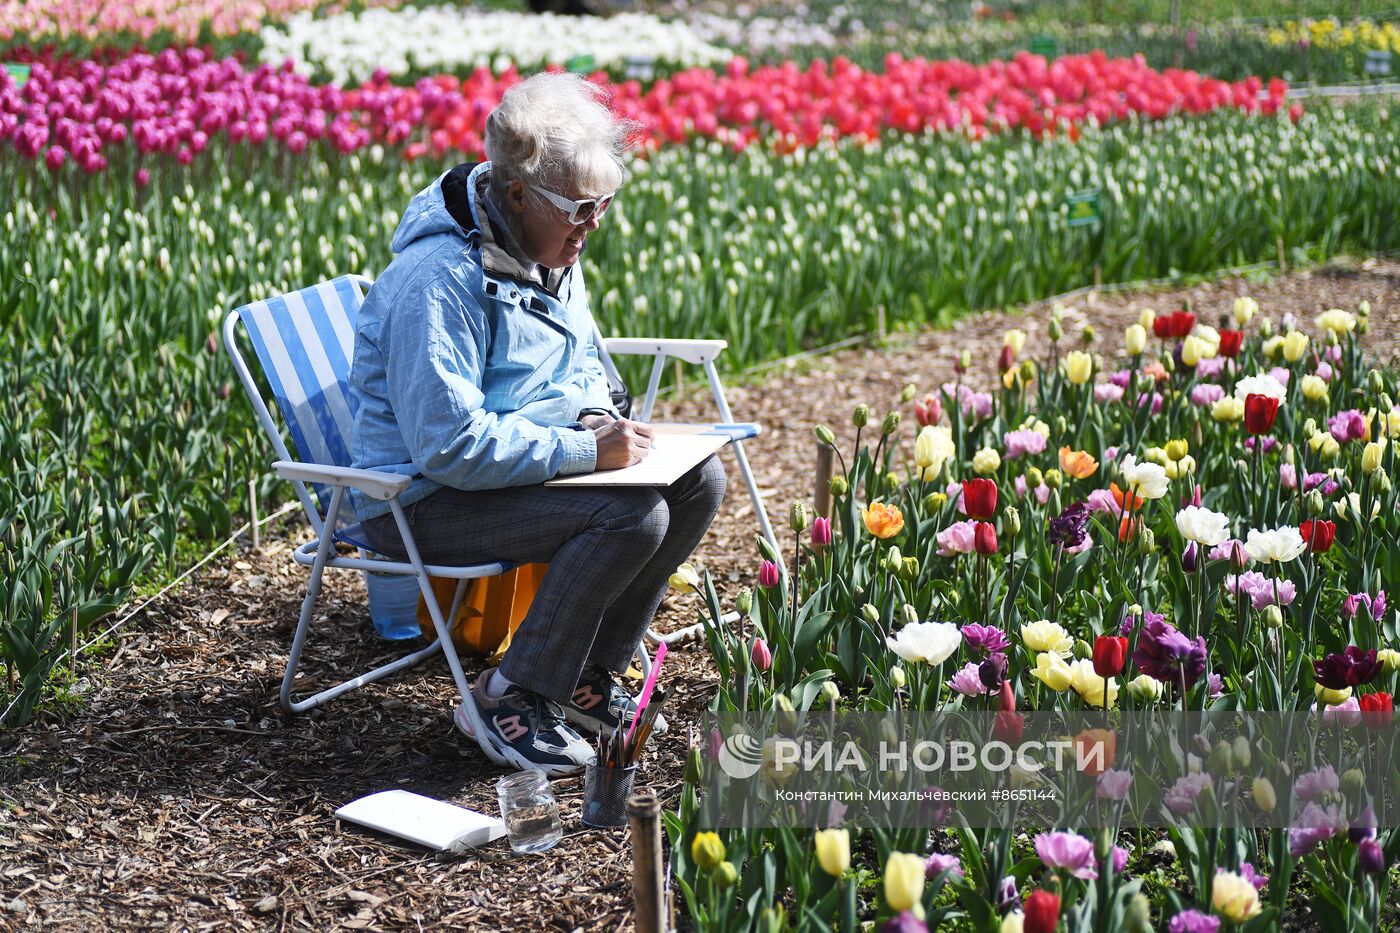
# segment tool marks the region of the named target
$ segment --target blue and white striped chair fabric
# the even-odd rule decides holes
[[[351,442],[355,407],[348,383],[353,354],[355,317],[364,297],[357,280],[345,276],[300,290],[246,305],[238,310],[298,453],[307,462],[346,467],[351,465]],[[326,486],[313,484],[323,509],[328,505]]]

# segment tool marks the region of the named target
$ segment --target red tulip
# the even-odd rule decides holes
[[[974,543],[977,553],[983,555],[990,555],[996,553],[998,549],[998,542],[995,528],[990,522],[978,522],[974,531]]]
[[[1023,929],[1025,933],[1055,933],[1058,926],[1060,907],[1060,896],[1046,890],[1036,890],[1028,895],[1023,901],[1024,920]]]
[[[993,740],[1010,745],[1014,745],[1020,742],[1024,735],[1025,729],[1025,716],[1013,711],[1000,711],[995,714],[992,729]]]
[[[823,517],[818,517],[814,519],[811,531],[811,541],[813,549],[819,551],[830,545],[833,539],[830,519]]]
[[[939,396],[932,394],[927,394],[922,402],[915,400],[914,405],[916,419],[921,426],[935,425],[940,421],[942,412],[942,402]]]
[[[1280,399],[1255,393],[1248,395],[1245,400],[1245,407],[1244,418],[1246,428],[1251,434],[1260,435],[1269,433],[1273,427],[1280,403]]]
[[[1242,331],[1228,329],[1220,331],[1219,355],[1228,358],[1235,358],[1240,353],[1244,336]]]
[[[1385,691],[1361,695],[1358,699],[1363,721],[1370,728],[1382,728],[1390,724],[1393,714],[1393,696]]]
[[[1107,635],[1100,635],[1095,640],[1092,657],[1095,672],[1101,677],[1115,677],[1121,673],[1124,667],[1127,652],[1128,642],[1126,637]]]
[[[1326,552],[1332,546],[1336,532],[1336,525],[1333,521],[1322,519],[1307,519],[1300,524],[1300,534],[1313,552],[1318,553]]]
[[[993,480],[982,478],[963,481],[962,486],[963,507],[972,519],[983,521],[991,518],[995,513],[997,505],[998,487]]]

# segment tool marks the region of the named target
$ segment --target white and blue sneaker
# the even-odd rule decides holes
[[[612,673],[591,663],[584,670],[570,702],[563,707],[564,716],[570,722],[589,732],[611,736],[621,721],[629,724],[637,710],[636,702],[631,695],[616,679]],[[658,713],[652,727],[653,734],[662,734],[668,729],[664,716]]]
[[[596,751],[565,720],[563,711],[558,704],[517,684],[510,685],[499,699],[491,699],[485,690],[493,669],[482,673],[475,682],[465,703],[454,712],[454,722],[458,729],[476,741],[488,758],[497,763],[520,770],[537,770],[554,777],[577,773],[596,760]]]

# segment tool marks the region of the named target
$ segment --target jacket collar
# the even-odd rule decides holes
[[[556,295],[572,267],[548,269],[528,259],[516,242],[503,218],[490,202],[487,194],[491,164],[486,162],[459,166],[451,171],[443,184],[444,198],[449,210],[469,235],[476,234],[481,253],[483,270],[491,276],[534,285]],[[466,211],[462,210],[462,194],[466,195]],[[463,220],[469,220],[471,228]]]

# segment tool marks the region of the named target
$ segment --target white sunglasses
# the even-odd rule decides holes
[[[528,187],[544,196],[560,210],[566,214],[569,223],[576,225],[584,224],[595,218],[601,218],[607,211],[613,199],[615,192],[603,198],[591,198],[575,201],[538,186],[527,183]]]

